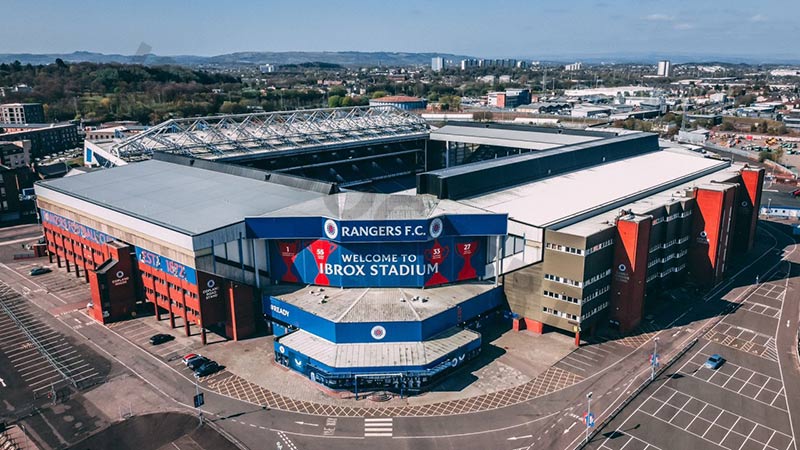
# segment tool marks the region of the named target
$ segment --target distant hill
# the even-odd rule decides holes
[[[433,57],[440,56],[447,60],[461,61],[471,56],[435,53],[375,52],[240,52],[207,57],[190,55],[163,56],[151,54],[141,56],[133,55],[106,54],[81,51],[67,54],[0,54],[0,63],[10,63],[17,60],[24,64],[50,64],[58,57],[67,62],[84,62],[161,65],[168,64],[188,66],[211,65],[266,64],[298,64],[312,62],[318,62],[348,66],[370,66],[375,65],[398,66],[429,65]]]

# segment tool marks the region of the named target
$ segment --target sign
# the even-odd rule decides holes
[[[129,278],[122,270],[118,270],[115,274],[113,279],[111,279],[111,284],[114,286],[123,286],[128,283],[129,279]]]
[[[204,405],[204,395],[203,393],[199,393],[193,397],[194,406],[195,408],[199,408]]]
[[[135,249],[136,253],[136,257],[138,261],[156,269],[180,279],[184,280],[192,284],[197,285],[197,275],[195,269],[150,251],[137,246]]]
[[[658,354],[650,354],[650,364],[657,367],[659,366],[660,359],[660,355]]]
[[[411,221],[339,221],[340,235],[333,238],[341,242],[366,242],[411,241],[428,240],[428,230],[433,228],[433,222],[429,225],[427,221],[421,220],[415,220]],[[438,234],[441,235],[441,219],[438,219]],[[335,223],[333,220],[329,219],[325,223]]]
[[[248,238],[269,239],[327,239],[338,243],[357,242],[426,242],[445,236],[503,236],[507,234],[507,214],[447,214],[436,217],[425,219],[391,220],[342,220],[326,217],[251,217],[245,219]]]
[[[371,337],[376,340],[382,340],[386,335],[386,330],[383,326],[377,325],[371,329]]]
[[[588,413],[584,415],[584,421],[587,427],[587,428],[591,428],[595,426],[595,417],[593,413]]]
[[[41,218],[43,222],[48,223],[68,232],[95,243],[102,244],[115,240],[115,238],[107,234],[81,224],[72,220],[45,210],[41,210]]]
[[[338,243],[323,239],[311,240],[271,241],[273,248],[271,266],[275,274],[275,278],[285,282],[314,284],[324,286],[359,287],[413,287],[432,286],[477,278],[483,275],[486,262],[486,238],[461,238],[443,237],[429,242],[387,243],[383,244],[365,243]],[[340,227],[339,233],[344,234],[344,228]]]

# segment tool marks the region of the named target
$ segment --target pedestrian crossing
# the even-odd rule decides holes
[[[393,437],[393,418],[364,418],[364,437]]]

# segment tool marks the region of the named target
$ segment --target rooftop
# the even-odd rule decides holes
[[[154,160],[96,171],[77,176],[45,181],[36,183],[36,194],[47,200],[49,190],[64,194],[149,222],[189,235],[200,234],[243,221],[245,216],[255,216],[318,197],[322,194],[271,182],[178,164]]]
[[[342,220],[422,220],[445,214],[488,214],[487,211],[450,200],[441,200],[432,195],[406,195],[369,193],[352,191],[323,197],[317,197],[307,201],[293,204],[282,209],[268,212],[262,216],[291,217],[317,217],[322,216]]]
[[[441,333],[426,341],[419,342],[336,344],[302,330],[298,330],[279,339],[281,343],[329,367],[340,368],[385,367],[419,367],[432,363],[473,342],[480,339],[480,335],[474,331],[456,328],[452,328]]]
[[[647,196],[728,167],[730,163],[666,150],[620,160],[572,172],[461,200],[465,204],[497,213],[509,213],[509,219],[540,227],[566,226],[568,221],[580,221],[585,214],[598,213]]]
[[[424,100],[418,97],[404,96],[385,96],[379,98],[371,99],[370,102],[394,103],[415,102],[419,102]]]
[[[638,214],[644,214],[658,207],[686,199],[683,195],[684,190],[694,187],[701,187],[713,189],[726,186],[709,184],[713,181],[722,181],[732,178],[743,166],[735,165],[711,174],[700,177],[672,188],[618,207],[612,210],[568,226],[558,231],[577,236],[589,236],[609,227],[613,227],[614,220],[622,209]]]
[[[430,139],[437,141],[450,141],[538,150],[544,150],[564,146],[599,140],[601,137],[585,134],[560,133],[555,130],[551,132],[545,132],[532,128],[527,130],[522,127],[514,128],[480,127],[453,125],[446,125],[439,129],[431,132]]]
[[[418,322],[450,309],[467,300],[482,294],[494,288],[494,284],[475,282],[423,289],[409,288],[356,288],[338,289],[309,286],[298,288],[292,292],[280,295],[280,300],[327,320],[338,323],[349,322],[400,322],[405,321]],[[276,295],[296,287],[279,286],[272,294]],[[323,295],[327,296],[325,303],[321,303]]]

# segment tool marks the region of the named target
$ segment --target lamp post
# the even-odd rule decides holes
[[[654,339],[654,349],[653,354],[651,360],[651,381],[655,380],[657,363],[658,358],[657,349],[657,345],[659,340],[659,336]]]
[[[589,439],[589,433],[591,417],[591,404],[592,392],[588,392],[586,396],[587,400],[587,408],[586,421],[585,438],[585,442],[588,443]]]

